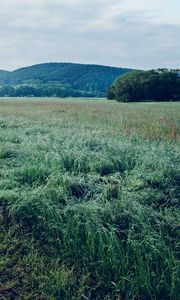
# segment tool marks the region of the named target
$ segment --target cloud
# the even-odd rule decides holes
[[[180,28],[179,15],[180,3],[176,0],[169,1],[165,0],[97,0],[8,0],[1,0],[0,23],[0,69],[14,69],[26,65],[30,65],[36,63],[52,61],[69,61],[87,63],[93,63],[138,68],[171,67],[177,68],[179,65],[180,53],[179,55],[180,43],[179,36]]]

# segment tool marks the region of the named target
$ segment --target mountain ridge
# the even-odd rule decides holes
[[[51,62],[45,62],[37,63],[30,65],[24,66],[11,70],[0,69],[0,71],[11,73],[16,71],[19,70],[20,70],[37,66],[46,65],[76,65],[93,66],[97,66],[110,68],[121,69],[129,69],[131,70],[132,68],[121,67],[108,65],[104,64],[90,63],[86,63],[72,62],[64,61],[66,62],[60,61],[61,62],[53,61]]]
[[[8,85],[17,86],[26,84],[27,85],[32,85],[34,86],[47,84],[52,86],[54,84],[58,84],[63,85],[71,89],[86,92],[95,96],[104,95],[108,88],[114,81],[117,77],[127,72],[133,71],[132,69],[126,68],[114,67],[95,64],[82,64],[78,63],[56,62],[52,62],[48,63],[42,63],[20,68],[13,71],[4,71],[0,72],[0,85]]]

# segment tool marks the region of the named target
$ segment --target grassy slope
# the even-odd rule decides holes
[[[0,101],[0,196],[1,254],[0,267],[1,277],[0,294],[3,299],[80,299],[145,299],[179,299],[179,267],[178,263],[179,253],[178,237],[180,216],[178,208],[180,179],[179,169],[180,159],[179,150],[180,124],[178,118],[180,107],[179,103],[122,104],[100,100],[35,100],[7,99]]]

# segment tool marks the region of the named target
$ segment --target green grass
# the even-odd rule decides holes
[[[83,99],[1,99],[0,104],[0,227],[1,252],[0,265],[0,298],[8,299],[111,300],[178,300],[180,295],[179,241],[180,225],[179,200],[180,196],[180,157],[179,146],[180,134],[180,103],[144,103],[120,104],[113,101]]]

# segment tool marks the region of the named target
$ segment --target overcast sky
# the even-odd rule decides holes
[[[161,67],[176,68],[180,68],[180,0],[0,0],[0,69],[12,70],[24,66],[46,62],[70,62],[91,63],[123,67],[127,67],[147,69]]]

